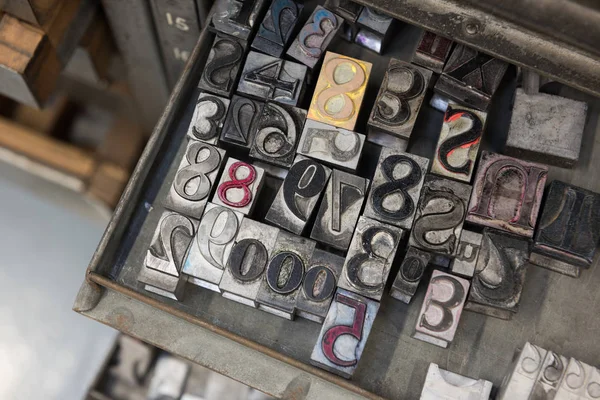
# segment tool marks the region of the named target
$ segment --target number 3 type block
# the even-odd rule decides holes
[[[355,370],[360,359],[379,308],[379,303],[348,291],[338,288],[333,301],[324,322],[311,356],[311,363],[328,371],[349,379]]]
[[[231,100],[206,93],[201,93],[198,98],[192,119],[188,129],[188,137],[193,140],[199,140],[217,146],[217,142],[222,129],[229,106]]]

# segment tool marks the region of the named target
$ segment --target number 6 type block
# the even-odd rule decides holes
[[[233,158],[229,158],[225,166],[215,193],[213,197],[213,203],[219,205],[228,207],[245,215],[251,215],[263,184],[264,176],[264,170],[260,168]]]
[[[379,308],[379,303],[343,289],[338,289],[328,312],[316,343],[311,355],[311,363],[328,371],[346,378],[350,378],[355,370],[360,359]]]

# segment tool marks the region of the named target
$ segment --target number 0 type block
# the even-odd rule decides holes
[[[351,377],[361,357],[379,307],[379,303],[343,289],[338,289],[326,317],[311,356],[311,363],[328,371],[346,378]],[[350,336],[355,340],[345,340]]]
[[[192,119],[188,129],[188,137],[193,140],[199,140],[213,145],[217,145],[218,139],[222,129],[227,113],[230,102],[230,100],[225,98],[205,93],[201,93],[198,98]]]
[[[421,395],[420,400],[489,400],[492,389],[492,382],[481,379],[477,380],[448,371],[441,369],[437,364],[431,363],[429,366],[426,378]],[[523,397],[515,397],[514,400],[520,399]]]
[[[249,215],[252,213],[264,181],[264,171],[263,169],[230,157],[225,165],[221,178],[213,198],[213,203],[219,205],[228,207],[245,215]]]

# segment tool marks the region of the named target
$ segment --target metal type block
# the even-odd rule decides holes
[[[338,288],[333,301],[326,317],[311,355],[311,364],[346,378],[351,378],[359,362],[379,308],[379,302],[371,300],[346,290]]]
[[[384,37],[370,30],[363,28],[359,28],[354,37],[354,42],[361,46],[377,53],[382,54],[386,42]]]
[[[289,320],[293,320],[295,316],[297,300],[306,270],[315,249],[316,242],[284,231],[280,231],[274,246],[273,252],[265,271],[256,299],[259,309]]]
[[[355,38],[358,33],[359,29],[358,25],[351,23],[345,22],[347,23],[344,23],[339,35],[342,39],[348,42],[353,43],[354,43]]]
[[[383,132],[378,129],[368,128],[367,141],[374,143],[382,147],[386,148],[390,148],[396,150],[400,152],[407,152],[408,144],[408,140],[400,138],[396,136],[388,134]]]
[[[140,269],[137,280],[145,285],[145,289],[151,292],[180,301],[182,300],[186,279],[182,272],[182,268],[188,248],[196,232],[198,221],[173,212],[163,211],[155,231],[149,248],[146,254],[143,265]]]
[[[325,8],[331,10],[341,17],[347,22],[347,26],[356,22],[363,8],[363,6],[350,0],[327,0],[325,3]]]
[[[245,215],[251,215],[255,206],[264,181],[264,170],[248,163],[230,157],[225,165],[222,175],[213,197],[212,202],[215,204],[228,207]]]
[[[572,358],[570,358],[554,399],[557,400],[590,400],[600,398],[600,371],[596,368]]]
[[[250,39],[255,26],[260,18],[266,2],[265,0],[218,0],[215,5],[215,9],[211,21],[212,28],[217,31],[239,38],[246,40]]]
[[[510,127],[506,143],[505,154],[537,162],[570,168],[578,162],[585,125],[588,107],[587,103],[549,94],[538,93],[530,95],[525,93],[524,89],[518,88],[516,92]]]
[[[548,172],[548,167],[497,154],[483,151],[477,172],[467,218],[469,222],[502,230],[531,238],[533,235],[541,203]]]
[[[343,267],[344,262],[344,258],[324,251],[316,249],[313,253],[309,263],[307,265],[306,272],[297,299],[297,316],[322,324],[327,314],[335,292],[338,279]]]
[[[367,28],[370,30],[375,32],[384,37],[390,32],[394,19],[390,16],[383,13],[372,8],[364,6],[357,20],[358,24]]]
[[[157,360],[147,391],[146,399],[151,400],[178,399],[182,396],[184,388],[190,372],[191,366],[188,362],[177,358],[166,353],[162,353]]]
[[[467,377],[442,369],[435,363],[431,363],[429,366],[421,395],[420,400],[489,400],[493,386],[492,382],[481,379],[478,380]]]
[[[370,75],[372,64],[367,62],[340,55],[332,52],[327,52],[308,112],[308,119],[310,119],[353,131],[356,123]]]
[[[244,217],[242,213],[209,202],[206,207],[195,237],[190,246],[183,267],[183,273],[188,276],[188,282],[220,293],[219,285],[236,236]]]
[[[430,262],[433,265],[442,268],[449,268],[451,260],[449,257],[437,254],[434,254]]]
[[[560,383],[565,373],[568,362],[567,358],[552,351],[548,351],[543,361],[534,386],[530,395],[530,399],[550,400],[554,399]]]
[[[432,71],[395,59],[391,58],[376,100],[368,121],[369,130],[379,130],[385,133],[400,137],[407,140],[409,139],[425,96],[426,90],[432,75]]]
[[[430,262],[432,257],[431,253],[425,252],[413,247],[408,247],[406,254],[390,291],[390,295],[394,298],[407,304],[409,304],[416,291],[426,269]]]
[[[275,57],[281,58],[285,49],[287,48],[291,41],[291,36],[300,22],[301,13],[305,5],[292,0],[274,0],[267,12],[259,27],[258,32],[252,43],[252,48]]]
[[[197,219],[201,219],[205,206],[209,199],[213,184],[216,180],[226,153],[221,149],[205,143],[188,139],[188,144],[177,171],[170,189],[164,200],[163,205],[166,208]]]
[[[259,101],[249,99],[245,97],[234,95],[231,101],[223,129],[221,135],[220,141],[236,146],[249,149],[253,143],[256,130],[256,126],[265,104]]]
[[[198,85],[199,88],[208,92],[230,98],[235,91],[242,67],[247,42],[228,36],[217,34],[215,38]]]
[[[188,137],[192,139],[202,141],[210,144],[217,145],[220,134],[226,117],[230,102],[229,99],[217,96],[207,93],[201,93],[198,98],[194,112],[188,130]]]
[[[471,179],[477,158],[487,116],[487,113],[466,107],[450,101],[446,110],[443,123],[439,137],[435,154],[433,158],[431,172],[446,177],[469,183]]]
[[[428,31],[424,31],[411,62],[429,69],[438,74],[441,74],[453,44],[453,41]]]
[[[250,51],[246,60],[237,90],[240,93],[245,94],[258,99],[271,100],[284,104],[295,106],[301,101],[304,90],[307,72],[306,66],[293,62],[284,60],[259,53],[254,51]]]
[[[496,400],[505,400],[528,399],[532,391],[539,373],[542,369],[542,364],[548,352],[544,349],[526,342],[521,352],[516,354],[512,364],[500,387]]]
[[[259,307],[256,300],[268,261],[272,255],[276,240],[280,230],[276,228],[244,217],[241,224],[232,249],[229,255],[225,269],[219,287],[224,297],[255,308]]]
[[[470,278],[473,277],[475,270],[483,238],[482,234],[463,229],[460,239],[459,245],[456,256],[451,263],[451,273]]]
[[[505,62],[461,44],[455,47],[443,70],[442,74],[436,84],[434,90],[439,93],[456,101],[479,110],[486,111],[493,95],[500,83],[507,69],[509,64]]]
[[[450,274],[435,270],[432,275],[417,321],[413,338],[420,340],[445,348],[453,341],[460,319],[469,289],[470,283],[468,280],[454,276]]]
[[[327,184],[332,170],[320,164],[315,161],[299,155],[296,158],[267,213],[265,218],[268,222],[294,233],[298,235],[302,234],[308,221],[311,217],[318,201]]]
[[[307,120],[304,127],[297,151],[298,153],[321,161],[335,167],[340,167],[347,170],[355,171],[360,160],[365,140],[365,136],[359,133],[336,127],[312,120]]]
[[[471,287],[468,301],[465,309],[504,319],[510,319],[517,311],[525,279],[529,252],[529,242],[522,238],[486,228],[483,233],[482,245]]]
[[[434,93],[429,103],[431,107],[441,112],[445,113],[447,110],[450,100],[448,98],[436,93]]]
[[[320,6],[317,6],[312,14],[297,36],[292,44],[287,51],[287,55],[307,66],[312,70],[318,63],[336,34],[344,24],[343,18]]]
[[[338,283],[338,287],[378,301],[381,300],[392,264],[400,241],[404,233],[402,229],[364,217],[360,217],[346,256],[343,271]]]
[[[364,215],[382,222],[392,224],[405,229],[411,229],[416,212],[417,205],[429,164],[429,159],[387,148],[383,148],[380,154],[377,168],[374,175],[372,185],[364,211]]]
[[[364,178],[334,169],[328,184],[311,233],[311,238],[317,241],[328,245],[343,251],[347,250],[353,235],[367,192],[370,181]]]
[[[306,120],[306,111],[302,109],[294,107],[284,106],[271,102],[267,102],[260,116],[256,125],[256,131],[250,153],[250,157],[269,163],[286,168],[290,168],[293,163],[297,147],[304,124]]]

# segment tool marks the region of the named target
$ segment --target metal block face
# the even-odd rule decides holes
[[[500,83],[508,67],[508,63],[479,52],[464,45],[457,45],[452,52],[450,57],[443,70],[443,74],[435,85],[435,91],[458,102],[483,111],[487,110],[492,97]]]
[[[219,183],[213,196],[212,202],[219,205],[228,207],[245,215],[249,215],[252,213],[264,181],[264,170],[248,163],[230,157],[227,161],[223,170]]]
[[[249,149],[253,142],[257,124],[265,103],[259,101],[253,100],[242,96],[234,95],[231,101],[226,120],[221,135],[221,141],[227,143],[240,147]]]
[[[280,105],[273,102],[268,102],[263,109],[256,126],[256,131],[250,153],[250,157],[272,164],[286,168],[290,168],[293,163],[297,147],[304,124],[306,120],[306,111],[295,107],[285,106]]]
[[[394,20],[392,17],[380,12],[376,10],[365,6],[362,10],[357,20],[358,24],[378,33],[382,36],[386,36],[390,29]]]
[[[198,86],[201,89],[214,94],[230,98],[236,88],[240,73],[247,43],[231,37],[222,35],[217,35],[214,41],[201,77]]]
[[[350,0],[329,0],[325,2],[325,8],[332,10],[338,15],[342,17],[348,24],[345,25],[355,24],[363,8],[363,6]]]
[[[351,377],[359,362],[379,308],[379,303],[349,291],[338,288],[311,355],[311,363],[328,371],[346,378]]]
[[[284,231],[280,231],[274,246],[273,252],[265,271],[265,275],[256,298],[259,309],[293,321],[295,315],[297,299],[300,292],[306,269],[315,249],[316,242]]]
[[[469,206],[467,221],[531,238],[533,235],[548,173],[548,168],[543,165],[532,163],[490,152],[483,152],[479,165]]]
[[[286,54],[292,58],[307,66],[312,70],[320,60],[332,40],[340,29],[344,24],[343,18],[320,6],[317,6],[314,11],[293,42]]]
[[[471,179],[477,158],[487,116],[487,113],[466,107],[450,101],[446,110],[443,123],[432,164],[431,172],[446,177],[469,183]]]
[[[372,185],[364,212],[365,216],[409,230],[412,227],[419,199],[429,164],[429,159],[388,148],[382,148]]]
[[[355,171],[360,160],[365,140],[365,136],[359,133],[336,127],[309,119],[306,121],[299,144],[297,152],[301,154],[324,162],[335,167],[340,167],[347,170]]]
[[[493,386],[492,382],[481,379],[477,380],[454,373],[440,368],[437,364],[431,363],[428,369],[426,378],[421,395],[420,400],[489,400]]]
[[[252,43],[252,48],[275,57],[281,58],[285,49],[289,44],[291,40],[291,36],[296,26],[300,23],[300,18],[304,5],[291,0],[274,0],[272,3],[259,27],[258,32]]]
[[[205,206],[209,199],[213,184],[216,180],[225,155],[225,150],[213,146],[202,142],[188,139],[188,144],[177,171],[170,189],[163,202],[164,207],[169,209],[194,218],[200,219],[203,213]]]
[[[527,342],[511,366],[510,370],[504,379],[497,395],[496,400],[528,399],[532,391],[539,373],[542,369],[542,365],[547,353],[545,349],[531,344]]]
[[[557,390],[554,399],[559,400],[590,400],[600,397],[600,373],[597,368],[590,366],[575,359],[571,358],[567,364],[565,372]]]
[[[327,52],[315,89],[308,113],[308,119],[350,130],[354,130],[372,68],[372,64],[331,52]]]
[[[336,290],[338,279],[343,267],[344,262],[344,258],[321,250],[316,249],[313,253],[305,273],[301,288],[297,298],[297,316],[322,324],[326,316]]]
[[[337,249],[345,251],[347,250],[353,235],[367,192],[369,184],[369,180],[361,177],[337,170],[333,170],[317,215],[316,220],[311,233],[311,238],[317,241],[331,246]]]
[[[506,154],[525,159],[563,167],[573,167],[578,161],[581,147],[581,143],[585,126],[588,107],[587,103],[558,96],[540,93],[529,95],[521,88],[517,88],[514,103],[511,122],[505,150]]]
[[[467,210],[467,203],[471,194],[471,187],[472,186],[427,174],[421,193],[417,208],[409,242],[409,245],[444,256],[451,257],[456,254]]]
[[[432,74],[429,70],[395,59],[391,58],[368,122],[369,129],[380,130],[386,133],[406,139],[409,139],[423,101]]]
[[[529,251],[529,244],[525,239],[497,231],[484,229],[482,245],[471,287],[466,309],[505,319],[511,319],[511,313],[517,312],[525,278]]]
[[[307,222],[310,218],[321,195],[327,184],[331,173],[330,169],[310,159],[301,156],[297,156],[293,165],[280,188],[265,218],[268,222],[299,235],[303,232]]]
[[[250,37],[265,5],[265,0],[220,0],[215,5],[216,9],[211,20],[212,26],[215,30],[247,41]]]
[[[360,217],[346,257],[342,274],[339,280],[338,287],[378,301],[381,300],[385,286],[398,246],[403,234],[402,229],[363,217]]]
[[[560,355],[552,351],[548,351],[543,361],[535,383],[530,396],[531,399],[554,399],[560,383],[565,374],[567,365],[569,361],[566,357]]]
[[[194,112],[189,126],[187,135],[190,139],[202,141],[216,146],[226,117],[230,102],[229,99],[207,93],[201,93],[198,98]]]
[[[390,291],[390,295],[394,298],[407,304],[409,304],[416,291],[427,266],[430,262],[432,257],[430,253],[420,250],[414,247],[409,247]]]
[[[455,258],[451,262],[451,273],[469,278],[473,277],[481,247],[483,237],[482,234],[466,230],[463,230],[461,234],[459,245]]]
[[[242,213],[234,211],[229,208],[214,204],[208,203],[194,239],[191,243],[183,267],[183,273],[188,276],[188,282],[220,293],[219,285],[235,238],[244,217]]]
[[[435,270],[432,275],[417,321],[413,338],[420,340],[445,348],[453,341],[462,313],[464,305],[469,289],[470,284],[468,280],[454,276],[450,274]]]
[[[364,28],[357,30],[357,32],[354,36],[354,42],[359,45],[377,53],[381,54],[383,50],[385,42],[384,41],[384,37],[374,32]]]
[[[219,287],[224,297],[255,308],[258,307],[256,300],[267,264],[271,256],[280,230],[276,228],[244,217],[241,224],[233,246],[229,255],[225,269]]]
[[[453,44],[452,40],[442,37],[431,32],[425,31],[417,48],[412,60],[412,63],[422,66],[429,69],[438,74],[441,74]]]

